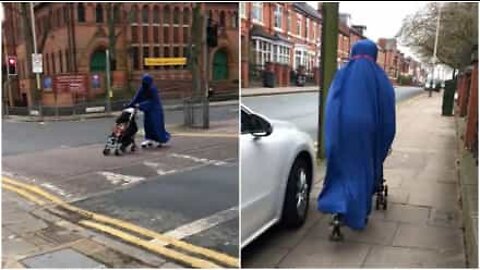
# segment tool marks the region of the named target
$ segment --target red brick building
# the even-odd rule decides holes
[[[241,19],[242,69],[242,87],[261,86],[261,75],[266,69],[274,72],[276,76],[276,86],[287,86],[291,84],[291,74],[300,72],[307,75],[314,81],[318,79],[314,77],[318,69],[320,53],[320,28],[321,18],[319,13],[305,2],[286,3],[258,2],[240,2]]]
[[[43,54],[43,69],[42,80],[62,74],[84,74],[88,79],[86,95],[89,100],[103,94],[105,90],[106,50],[109,45],[108,9],[113,13],[116,40],[115,49],[111,54],[116,59],[112,63],[112,84],[114,93],[128,88],[135,90],[143,73],[149,73],[153,75],[165,98],[181,98],[191,90],[191,73],[187,66],[162,66],[150,67],[144,66],[144,57],[189,57],[190,31],[192,20],[193,3],[106,3],[80,2],[78,3],[41,3],[35,5],[35,21],[39,53]],[[212,87],[221,89],[230,88],[234,90],[238,82],[238,3],[207,3],[202,5],[202,12],[212,18],[218,25],[218,46],[209,50],[208,69]],[[4,3],[5,19],[3,24],[5,45],[8,55],[15,55],[18,60],[18,77],[14,80],[10,103],[24,103],[32,104],[32,80],[28,79],[31,74],[27,63],[25,34],[27,27],[23,20],[21,3]],[[76,96],[68,92],[58,93],[59,104],[72,104]],[[45,105],[52,105],[54,92],[44,88],[42,100]],[[92,87],[91,82],[94,76],[100,77],[100,88]]]

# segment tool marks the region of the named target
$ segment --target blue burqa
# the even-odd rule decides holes
[[[169,141],[171,135],[166,130],[162,105],[157,88],[153,84],[153,78],[147,74],[143,76],[142,85],[128,106],[131,107],[138,104],[140,110],[144,112],[144,121],[145,139],[155,141],[159,143],[165,143]]]
[[[377,54],[377,47],[375,43],[369,40],[361,40],[352,47],[350,61],[337,72],[328,92],[325,121],[325,141],[327,164],[326,176],[323,188],[318,198],[318,210],[325,213],[339,214],[344,224],[353,229],[360,230],[365,227],[372,205],[372,199],[383,173],[383,164],[395,136],[395,95],[393,87],[383,69],[376,64]]]

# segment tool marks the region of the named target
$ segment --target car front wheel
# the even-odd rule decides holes
[[[286,191],[282,217],[282,224],[288,228],[297,228],[303,225],[307,217],[309,201],[311,178],[311,171],[306,160],[303,158],[297,158],[290,172]]]

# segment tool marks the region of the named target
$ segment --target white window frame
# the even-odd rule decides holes
[[[244,1],[240,2],[240,12],[241,18],[245,18],[243,19],[247,18],[246,2],[242,2]]]
[[[277,4],[276,3],[274,14],[274,28],[275,30],[283,32],[282,26],[283,12],[283,8],[281,5]],[[276,24],[279,23],[279,25]]]
[[[299,14],[297,14],[297,20],[296,31],[297,29],[296,33],[295,33],[297,37],[302,37],[302,16]]]
[[[263,2],[252,2],[252,7],[251,12],[252,22],[263,25]],[[257,11],[258,13],[259,17],[258,19],[255,15]]]
[[[288,9],[287,11],[287,26],[286,24],[287,29],[287,33],[290,34],[291,34],[291,28],[292,24],[291,17],[291,13]]]

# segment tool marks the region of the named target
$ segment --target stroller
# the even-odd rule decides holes
[[[116,156],[120,155],[126,151],[126,150],[130,145],[130,149],[133,153],[136,149],[135,136],[138,130],[138,127],[135,120],[137,112],[137,110],[133,108],[127,108],[122,111],[120,116],[116,120],[111,135],[107,139],[107,143],[103,151],[103,155],[109,155],[113,151]]]
[[[376,197],[375,204],[375,210],[387,210],[388,187],[384,178],[383,171],[383,166],[382,171],[377,186],[374,197]],[[329,239],[332,241],[343,241],[343,235],[340,229],[342,225],[341,215],[335,213],[332,220],[330,224],[332,229]],[[392,149],[390,148],[387,156],[391,154]]]

